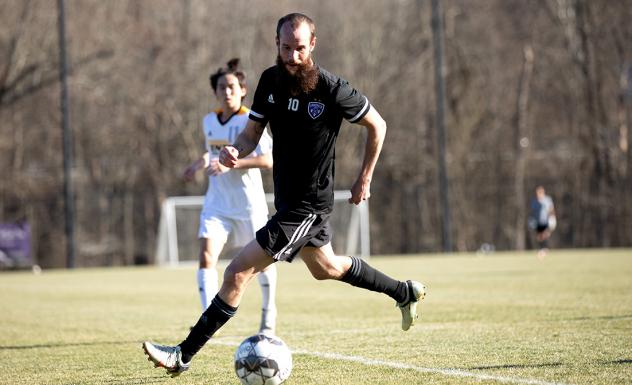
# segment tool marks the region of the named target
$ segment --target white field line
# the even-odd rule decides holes
[[[488,380],[514,384],[543,385],[570,385],[561,383],[544,381],[533,379],[516,377],[500,376],[456,369],[427,368],[404,363],[371,359],[359,356],[352,356],[333,353],[327,353],[311,351],[300,349],[293,349],[292,354],[306,355],[326,359],[354,362],[369,366],[380,366],[398,369],[413,370],[419,372],[437,374],[454,377],[463,377],[472,378],[478,380]],[[223,341],[218,339],[211,339],[208,343],[227,346],[239,346],[240,342]]]

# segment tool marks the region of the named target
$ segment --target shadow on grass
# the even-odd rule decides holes
[[[628,314],[629,315],[607,316],[600,316],[588,317],[590,316],[582,317],[577,317],[573,318],[561,319],[561,321],[576,321],[597,320],[619,320],[632,319],[632,315]]]
[[[558,362],[553,363],[529,364],[515,364],[495,365],[491,365],[471,367],[467,368],[469,370],[478,370],[501,369],[535,368],[554,367],[559,367],[565,364]],[[625,359],[616,360],[608,361],[603,361],[599,364],[606,365],[619,365],[632,364],[632,359],[627,358]]]
[[[628,364],[632,364],[632,359],[621,359],[619,360],[605,361],[601,363],[603,364],[608,365],[619,365]]]
[[[141,378],[139,377],[116,379],[101,379],[98,383],[107,384],[120,384],[124,385],[135,384],[153,384],[157,383],[162,384],[171,379],[169,376],[153,376],[149,377],[145,377]]]
[[[0,350],[24,350],[29,349],[52,348],[58,348],[82,346],[88,346],[111,345],[118,345],[125,344],[138,343],[140,349],[141,341],[94,341],[92,342],[63,343],[34,344],[36,345],[7,345],[9,346],[0,345]]]
[[[471,367],[467,368],[469,370],[479,370],[500,369],[506,369],[529,368],[533,368],[554,367],[558,367],[563,365],[562,363],[556,362],[554,363],[528,364],[515,364],[495,365],[491,365]]]

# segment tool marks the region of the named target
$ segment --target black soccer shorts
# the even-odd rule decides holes
[[[271,256],[276,260],[291,262],[298,253],[304,246],[317,247],[323,246],[329,243],[331,238],[331,228],[329,222],[329,214],[307,214],[294,211],[286,211],[282,212],[277,212],[267,223],[264,227],[257,231],[256,235],[256,239],[260,246]]]
[[[536,228],[536,232],[538,233],[542,233],[548,229],[548,224],[538,224]]]

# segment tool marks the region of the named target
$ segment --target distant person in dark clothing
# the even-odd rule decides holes
[[[552,232],[556,226],[556,219],[553,201],[551,197],[546,194],[544,187],[540,185],[535,188],[535,195],[531,202],[530,206],[529,227],[536,232],[536,240],[538,244],[538,258],[542,259],[547,255],[549,247],[548,240]]]

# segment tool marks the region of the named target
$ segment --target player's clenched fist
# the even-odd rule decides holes
[[[231,146],[226,146],[221,149],[219,156],[220,163],[229,168],[234,168],[237,164],[239,152],[235,147]]]

